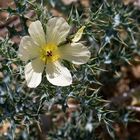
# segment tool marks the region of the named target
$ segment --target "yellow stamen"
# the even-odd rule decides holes
[[[56,61],[60,58],[60,54],[58,50],[58,47],[53,43],[47,43],[46,45],[41,47],[40,52],[40,59],[46,63],[48,63]]]

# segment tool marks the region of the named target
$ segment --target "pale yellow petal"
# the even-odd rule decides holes
[[[87,47],[86,48],[83,44],[79,43],[71,43],[73,44],[68,44],[65,46],[59,47],[59,51],[62,59],[64,59],[69,61],[73,63],[74,64],[78,64],[78,65],[82,64],[87,63],[90,58],[91,54]]]
[[[83,32],[85,28],[85,26],[82,26],[77,32],[72,40],[73,43],[74,41],[74,43],[79,41],[81,39]]]
[[[67,22],[66,22],[64,18],[60,17],[56,17],[52,18],[48,21],[47,26],[47,42],[52,42],[57,44],[57,45],[62,42],[65,41],[70,29],[70,27]]]
[[[61,62],[55,61],[57,62],[49,63],[46,65],[46,76],[49,82],[53,84],[53,85],[60,86],[67,86],[71,84],[72,84],[72,77],[69,70],[60,63]]]
[[[25,70],[25,78],[27,82],[28,87],[32,88],[36,88],[40,83],[42,78],[42,74],[44,69],[44,64],[39,58],[37,59],[36,59],[27,64],[26,63]]]
[[[46,41],[45,38],[45,34],[41,23],[38,19],[37,21],[31,23],[29,27],[29,33],[31,37],[34,41],[35,42],[39,45],[41,46],[45,45]]]
[[[39,56],[39,46],[36,46],[38,45],[34,43],[31,37],[27,36],[24,36],[21,40],[19,47],[18,53],[18,57],[19,56],[21,60],[26,61],[31,60],[29,59],[37,58],[35,57]]]

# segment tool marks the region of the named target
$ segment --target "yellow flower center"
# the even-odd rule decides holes
[[[56,61],[60,58],[60,54],[58,50],[58,47],[53,43],[47,43],[46,45],[41,47],[40,52],[40,59],[46,63],[48,63]]]

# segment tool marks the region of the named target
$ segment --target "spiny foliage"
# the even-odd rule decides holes
[[[52,123],[51,129],[47,134],[47,139],[60,140],[76,140],[103,139],[103,131],[108,133],[107,138],[118,139],[113,128],[114,122],[128,123],[131,113],[123,107],[118,108],[102,98],[102,89],[104,82],[118,81],[121,75],[115,75],[120,71],[120,67],[124,65],[129,65],[134,59],[134,55],[139,55],[140,33],[139,23],[138,10],[133,7],[125,6],[121,2],[97,0],[89,2],[91,5],[89,9],[81,8],[80,4],[76,6],[74,5],[66,6],[60,1],[51,0],[45,1],[38,1],[34,2],[26,0],[15,0],[16,9],[10,8],[2,9],[1,7],[0,11],[7,11],[10,15],[15,15],[19,17],[21,22],[22,30],[18,31],[13,27],[6,26],[10,34],[5,38],[0,40],[0,70],[3,76],[0,80],[0,123],[2,124],[6,121],[11,123],[10,128],[6,136],[0,136],[0,139],[17,140],[31,140],[40,139],[40,126],[42,129],[42,116],[50,116],[52,120],[58,118],[56,117],[63,113],[63,121],[59,127],[56,121]],[[31,89],[27,88],[24,78],[24,64],[19,59],[17,55],[18,45],[11,42],[11,37],[16,35],[20,36],[28,35],[28,28],[26,24],[27,21],[33,21],[38,19],[42,22],[45,30],[48,19],[52,16],[49,10],[52,7],[63,13],[67,18],[67,20],[72,27],[72,33],[75,33],[81,26],[85,26],[84,34],[82,39],[89,48],[92,54],[90,61],[85,65],[78,67],[67,62],[65,62],[73,74],[73,83],[71,86],[62,88],[54,86],[48,83],[44,76],[43,81],[39,87],[35,89]],[[68,111],[68,100],[71,98],[77,100],[79,107],[74,112],[70,113]],[[34,11],[35,16],[32,18],[27,17],[26,15],[30,10]],[[61,109],[55,110],[53,106],[61,106]],[[72,36],[70,34],[67,39],[71,41]],[[110,77],[108,77],[108,73],[110,73]]]

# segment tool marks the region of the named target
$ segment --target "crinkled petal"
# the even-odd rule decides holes
[[[69,61],[73,63],[74,64],[78,64],[78,65],[82,64],[87,63],[87,62],[89,59],[91,55],[91,54],[87,47],[86,48],[83,44],[79,43],[71,43],[73,44],[68,44],[64,46],[60,47],[59,48],[60,54],[62,59],[64,59]]]
[[[45,38],[45,34],[41,23],[38,19],[37,21],[31,23],[29,27],[29,33],[31,37],[37,44],[41,46],[45,45],[46,41]]]
[[[25,70],[25,78],[27,82],[28,87],[33,88],[37,87],[40,83],[42,78],[42,74],[44,69],[44,63],[38,58],[34,60],[33,60],[27,64],[26,63]]]
[[[35,57],[39,56],[39,46],[38,48],[37,44],[34,43],[31,37],[27,36],[24,36],[21,40],[19,47],[18,54],[21,60],[26,61],[31,60],[29,59],[37,58]]]
[[[69,70],[60,63],[61,62],[56,61],[52,63],[48,63],[46,66],[46,76],[49,82],[53,84],[53,85],[60,86],[67,86],[71,84],[72,84],[72,77]]]
[[[60,17],[55,17],[53,18],[52,18],[48,21],[47,26],[47,42],[53,42],[57,44],[57,45],[62,42],[66,40],[67,34],[69,33],[70,27],[67,22],[66,22],[64,18]]]

